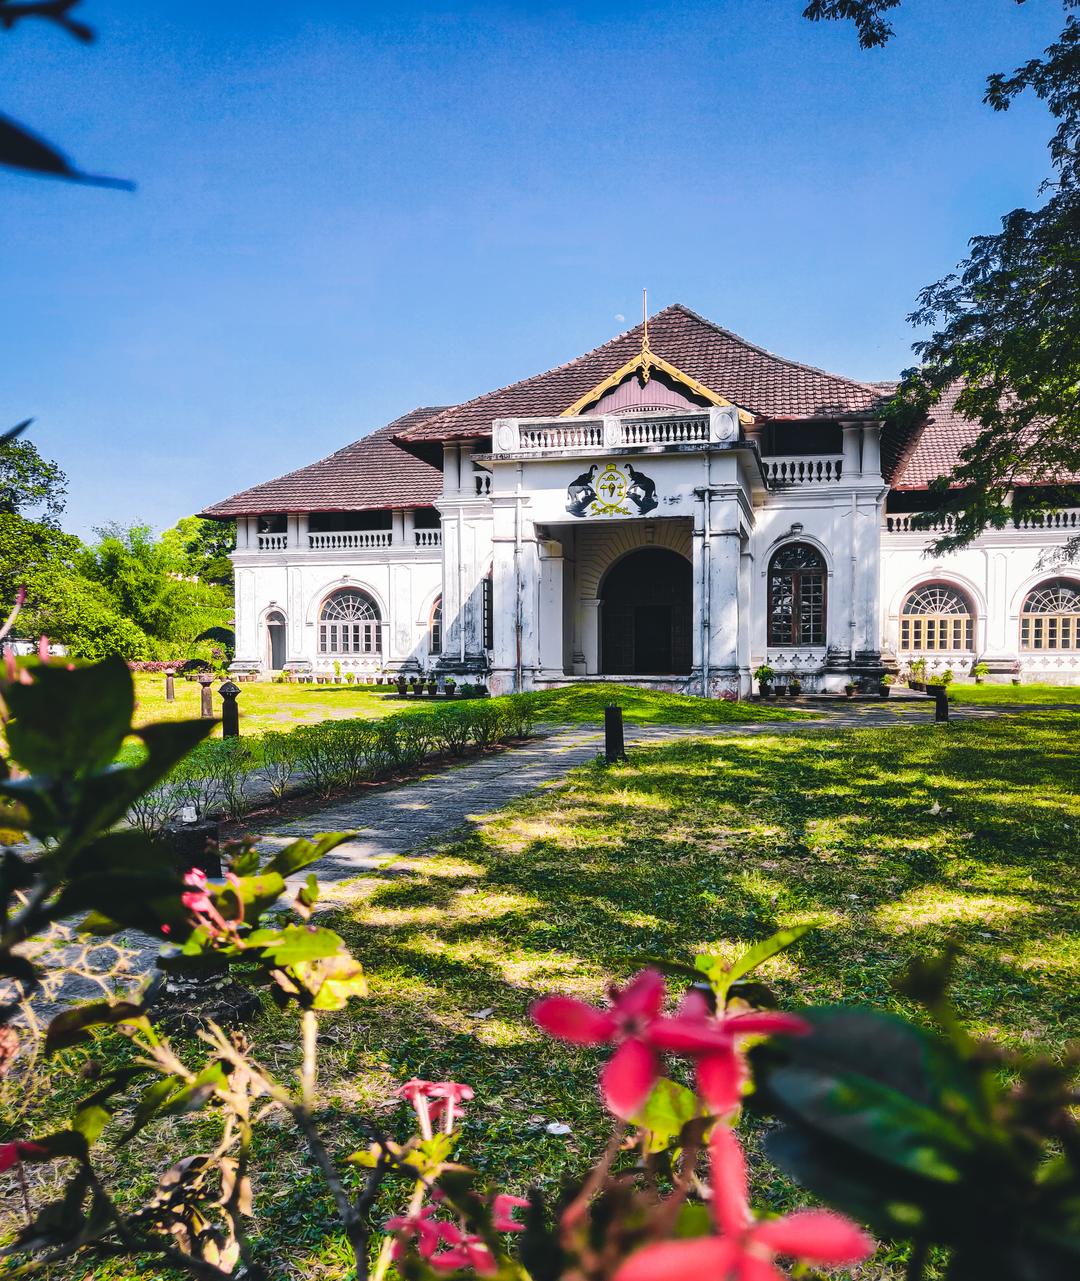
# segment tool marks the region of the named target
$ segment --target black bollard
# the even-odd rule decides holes
[[[214,677],[208,674],[201,674],[198,678],[201,689],[201,718],[214,718],[214,712],[211,687]]]
[[[241,691],[238,685],[231,681],[227,681],[219,687],[218,692],[222,699],[222,731],[223,737],[236,737],[240,736],[239,721],[239,715],[237,698]]]
[[[605,711],[605,760],[608,765],[626,759],[622,711],[619,706],[606,706]]]
[[[167,824],[162,830],[162,837],[172,850],[178,870],[183,874],[195,867],[211,879],[220,879],[223,873],[219,849],[219,823],[206,820],[189,823],[179,822]]]
[[[943,686],[935,686],[932,691],[935,699],[935,721],[939,723],[947,723],[949,720],[949,708],[947,687]]]
[[[175,691],[174,674],[170,671],[166,672],[165,687],[165,695],[166,701],[170,702],[175,701]]]

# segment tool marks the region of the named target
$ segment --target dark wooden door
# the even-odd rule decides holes
[[[601,588],[601,672],[614,675],[687,674],[691,666],[692,573],[690,563],[677,553],[661,548],[644,548],[625,557],[608,573]]]

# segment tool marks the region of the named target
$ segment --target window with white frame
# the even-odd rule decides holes
[[[437,655],[441,653],[442,645],[442,598],[440,594],[436,599],[432,608],[429,623],[429,642],[428,647],[430,655]]]
[[[357,589],[345,589],[330,596],[322,607],[319,623],[319,652],[326,654],[378,654],[381,646],[379,608],[369,595]]]
[[[1080,582],[1061,578],[1045,582],[1029,593],[1024,602],[1021,614],[1021,648],[1026,650],[1080,651]]]
[[[906,652],[971,652],[974,646],[974,620],[969,603],[962,593],[947,584],[933,583],[918,587],[907,596],[902,607],[900,619],[900,649]]]

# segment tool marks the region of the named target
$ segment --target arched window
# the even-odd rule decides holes
[[[429,654],[434,655],[440,654],[442,647],[442,598],[440,594],[436,599],[432,608],[429,623],[429,642],[428,646]]]
[[[826,639],[826,566],[823,556],[813,546],[803,543],[792,543],[779,548],[770,561],[768,577],[769,607],[768,643],[772,646],[823,645]]]
[[[1021,613],[1021,648],[1029,650],[1080,650],[1080,583],[1066,579],[1055,579],[1039,585],[1025,599]]]
[[[380,614],[375,602],[365,593],[356,589],[346,589],[335,593],[326,600],[320,614],[319,653],[338,654],[371,654],[380,652]]]
[[[934,583],[919,587],[909,594],[903,604],[900,621],[901,626],[900,649],[909,652],[934,651],[973,651],[973,619],[969,603],[959,591],[945,584]]]

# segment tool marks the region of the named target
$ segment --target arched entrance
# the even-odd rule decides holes
[[[266,618],[267,642],[267,657],[270,670],[279,671],[284,668],[286,655],[286,621],[284,615],[279,611],[274,610]]]
[[[617,675],[685,674],[691,671],[693,590],[691,565],[686,558],[666,548],[646,547],[627,555],[607,574],[601,586],[601,673]]]

